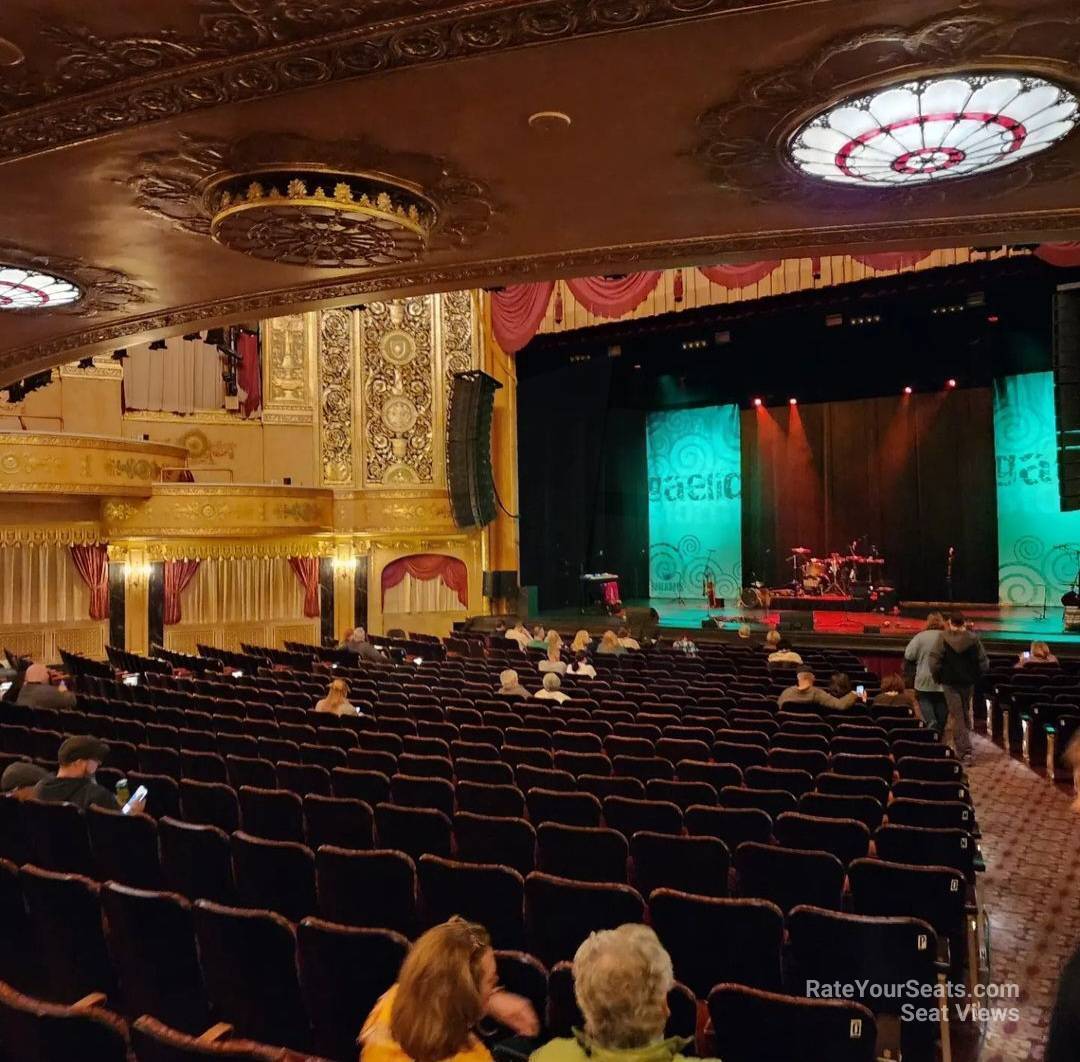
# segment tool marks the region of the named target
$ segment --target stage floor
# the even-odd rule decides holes
[[[808,639],[825,644],[865,644],[869,641],[879,645],[904,642],[923,627],[926,613],[938,603],[930,603],[916,609],[915,603],[901,602],[901,608],[915,616],[896,615],[837,608],[831,601],[826,609],[812,609],[813,632],[793,631],[792,640]],[[1027,643],[1033,640],[1042,640],[1080,652],[1080,632],[1063,632],[1063,608],[1047,608],[1044,618],[1039,607],[987,605],[963,605],[964,611],[970,625],[988,642]],[[760,632],[778,623],[778,609],[745,609],[735,606],[709,611],[702,602],[679,604],[670,599],[654,598],[624,602],[631,607],[653,607],[660,614],[660,627],[666,632],[688,631],[695,637],[714,635],[726,638],[736,633],[743,623],[749,624],[754,632]],[[593,611],[582,614],[577,610],[562,609],[541,612],[537,618],[548,625],[557,624],[560,628],[578,625],[597,633],[613,625],[611,619]],[[711,618],[720,623],[715,631],[701,629],[702,621]],[[880,628],[877,633],[865,632],[867,626]]]

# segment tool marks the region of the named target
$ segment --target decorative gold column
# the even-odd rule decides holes
[[[354,399],[355,335],[353,311],[343,308],[322,311],[319,316],[319,342],[318,369],[319,391],[319,463],[320,485],[330,487],[351,487],[354,482],[354,426],[353,421]]]
[[[144,544],[134,544],[124,549],[125,601],[125,649],[134,653],[149,654],[149,585],[151,568],[147,551]]]
[[[334,573],[334,635],[339,642],[343,640],[344,632],[355,626],[355,579],[357,560],[354,543],[351,537],[335,538],[333,559]]]

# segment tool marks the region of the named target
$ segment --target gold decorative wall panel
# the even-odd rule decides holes
[[[434,296],[424,296],[410,299],[369,303],[360,315],[360,348],[362,387],[363,461],[363,486],[370,487],[388,486],[397,487],[434,482],[433,427],[433,308]]]
[[[326,486],[351,486],[353,482],[353,434],[354,346],[353,311],[346,309],[330,309],[320,313],[318,369],[320,404],[320,482]]]
[[[61,366],[59,371],[61,379],[100,379],[123,380],[123,363],[112,360],[111,355],[94,355],[92,367],[80,368],[77,362],[72,362]]]
[[[0,492],[66,494],[105,494],[147,497],[164,469],[184,465],[188,452],[180,447],[117,438],[26,432],[0,432]]]
[[[348,529],[363,533],[403,532],[411,531],[443,534],[454,533],[457,529],[453,520],[447,493],[442,489],[429,487],[410,490],[401,489],[336,493],[334,503],[334,524],[338,531]]]
[[[67,625],[51,624],[47,626],[33,625],[15,625],[0,627],[0,645],[17,653],[31,657],[35,662],[54,663],[60,659],[60,649],[99,659],[105,657],[105,647],[108,635],[108,623],[104,621],[89,621]]]
[[[164,634],[165,648],[177,652],[197,654],[197,645],[201,644],[238,652],[242,643],[282,649],[286,640],[315,644],[319,642],[319,619],[304,622],[294,621],[282,622],[206,624],[179,624],[165,628]]]
[[[318,317],[318,313],[310,312],[262,321],[261,336],[263,356],[263,404],[262,419],[265,424],[310,424],[314,422],[315,403],[314,399]]]

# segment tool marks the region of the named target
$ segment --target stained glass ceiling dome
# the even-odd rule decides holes
[[[790,159],[801,172],[818,179],[851,185],[881,187],[921,184],[968,176],[1004,167],[1046,149],[1069,134],[1080,121],[1077,96],[1065,88],[1040,77],[1001,72],[974,72],[932,76],[886,86],[840,101],[799,128],[790,141]]]
[[[0,264],[0,310],[43,309],[72,303],[83,297],[79,287],[64,278],[40,271]]]

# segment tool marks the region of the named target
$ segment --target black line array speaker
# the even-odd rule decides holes
[[[453,374],[451,381],[448,421],[447,452],[447,470],[453,516],[457,525],[463,527],[481,527],[491,522],[496,516],[496,503],[491,460],[491,434],[494,394],[502,385],[488,374],[475,370]]]
[[[1072,284],[1059,287],[1054,298],[1053,325],[1053,363],[1060,504],[1063,511],[1080,510],[1080,285]]]
[[[494,599],[503,599],[507,600],[518,597],[518,574],[516,570],[485,570],[483,574],[482,589],[483,596]]]

